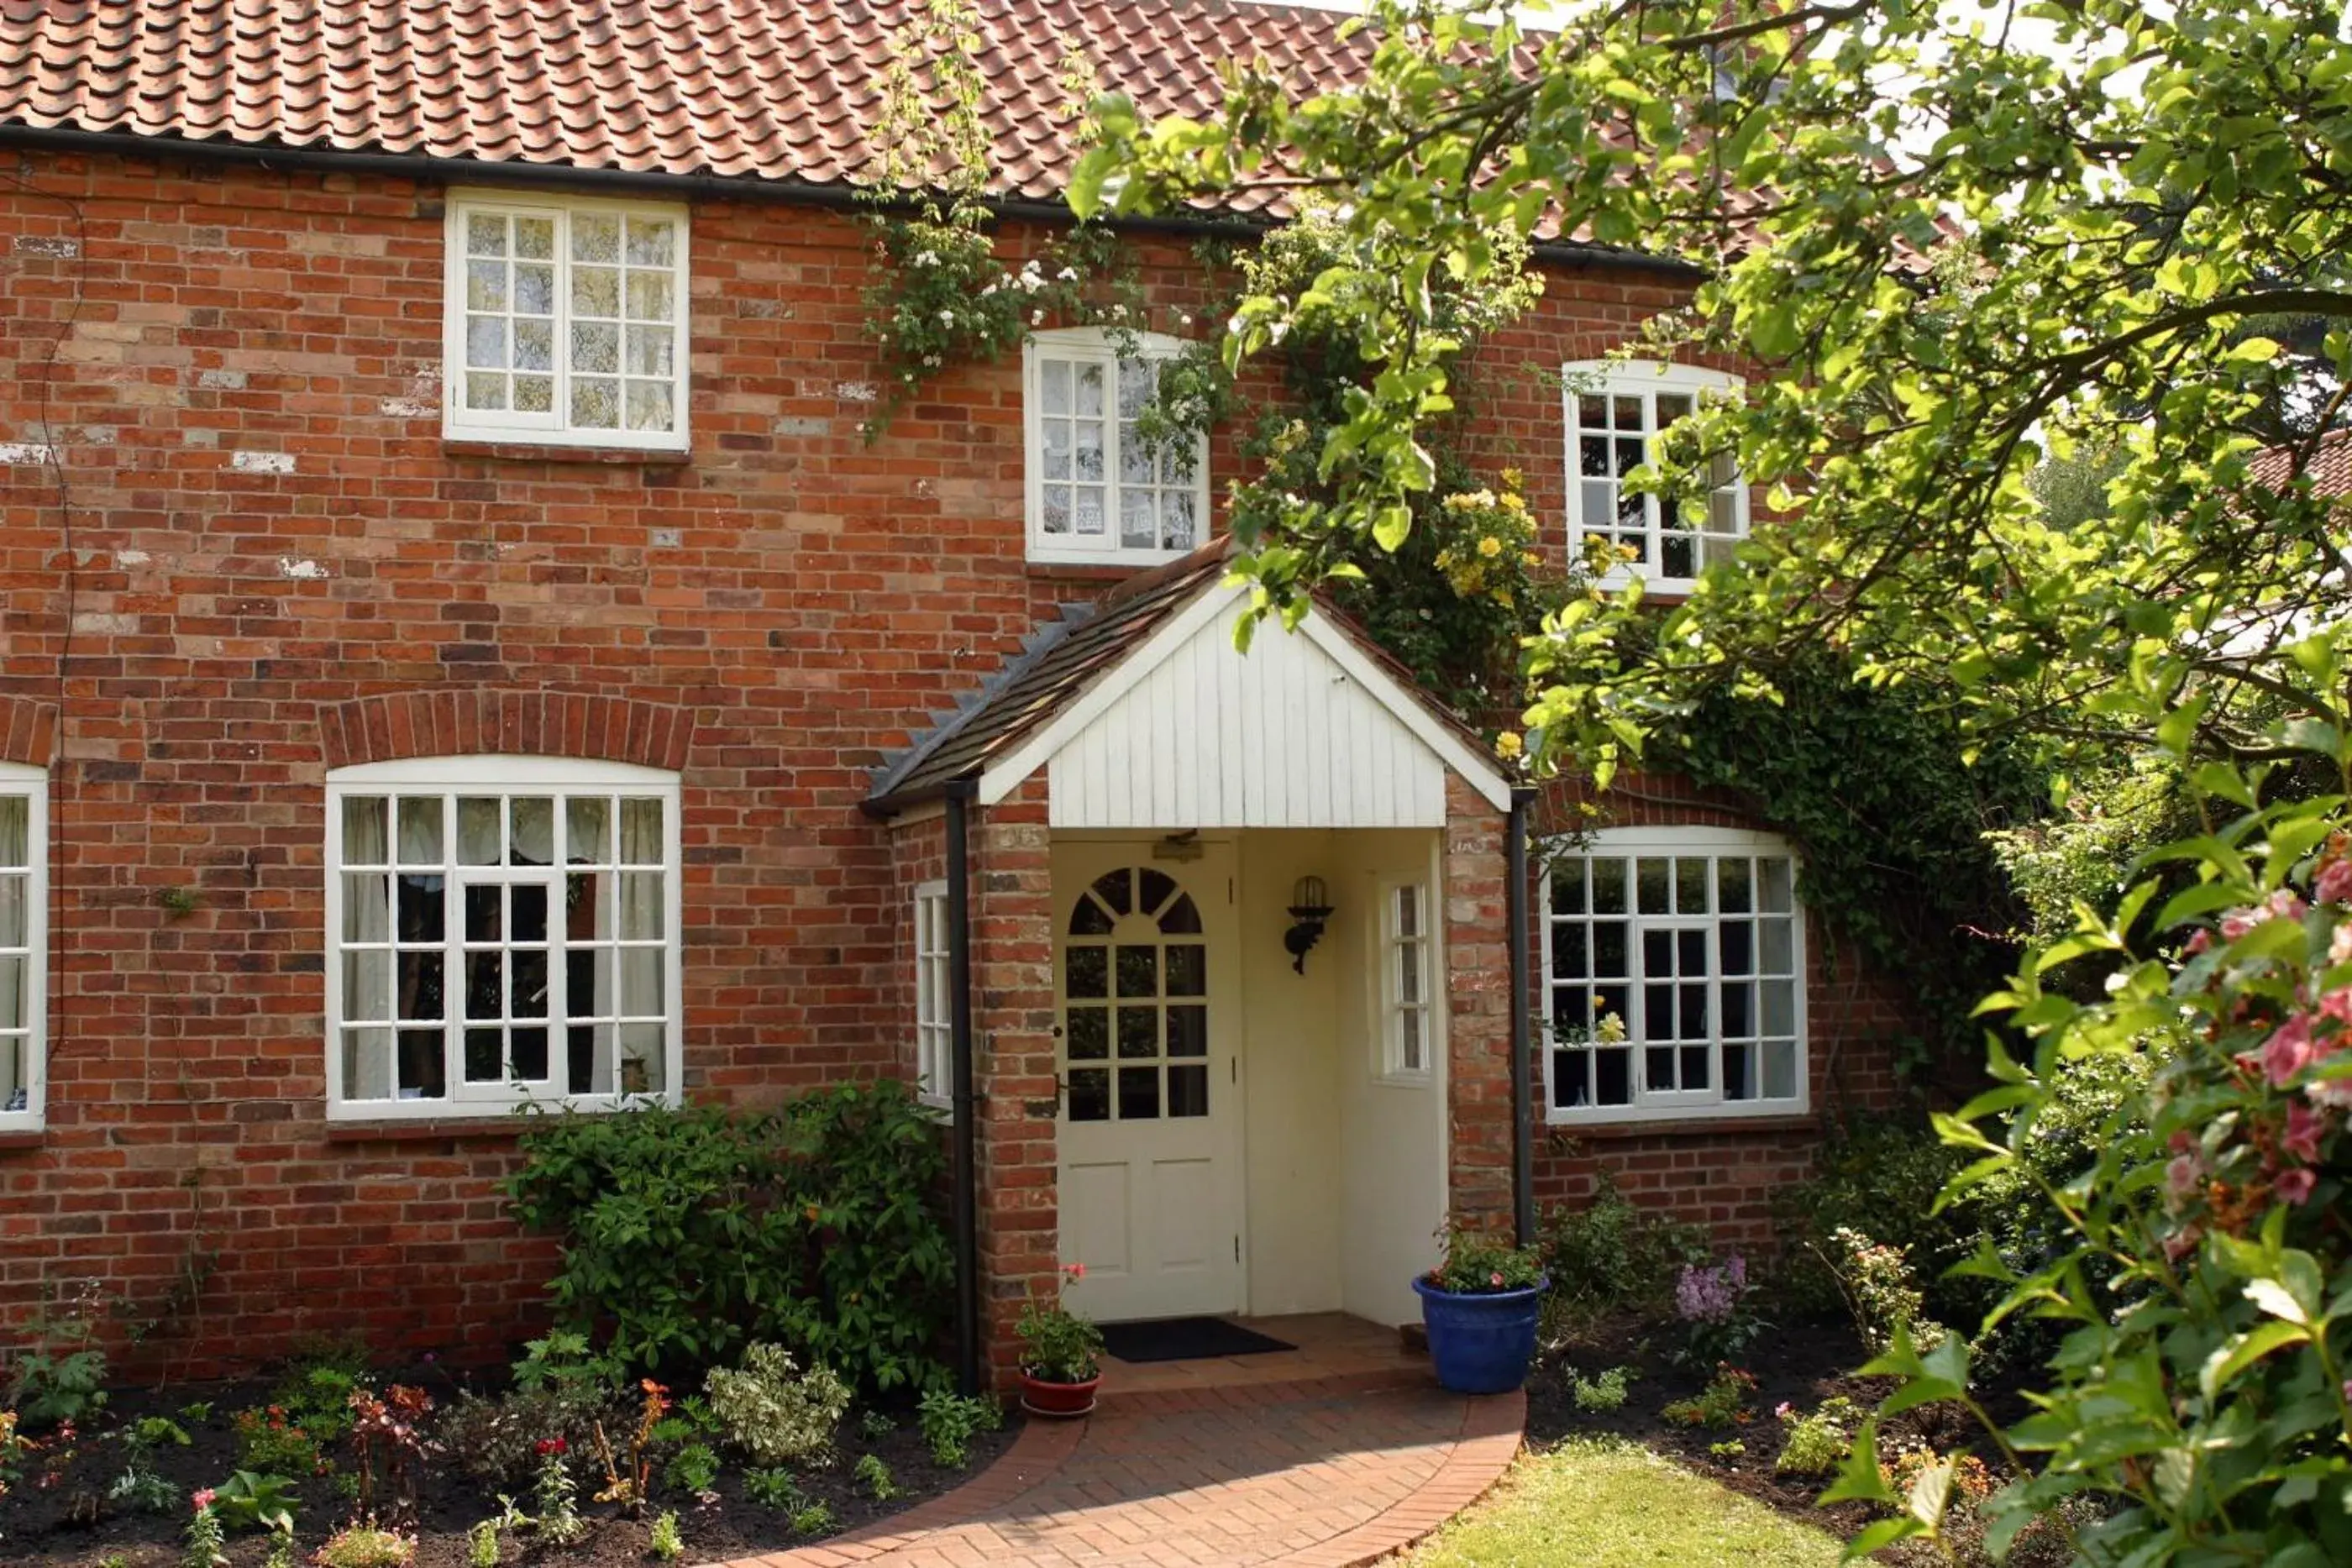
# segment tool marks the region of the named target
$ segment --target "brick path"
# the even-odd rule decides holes
[[[1421,1377],[1375,1372],[1298,1383],[1125,1395],[1081,1423],[1029,1422],[1012,1448],[978,1479],[927,1504],[820,1545],[738,1561],[728,1568],[1353,1568],[1415,1542],[1480,1496],[1504,1471],[1519,1448],[1526,1407],[1520,1394],[1475,1399],[1446,1394]]]

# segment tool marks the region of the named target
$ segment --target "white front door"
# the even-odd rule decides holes
[[[1233,862],[1231,845],[1208,844],[1194,861],[1154,861],[1150,841],[1057,843],[1052,867],[1056,899],[1060,1098],[1058,1195],[1062,1263],[1084,1265],[1084,1276],[1066,1291],[1070,1306],[1100,1321],[1118,1321],[1239,1311],[1244,1300]]]

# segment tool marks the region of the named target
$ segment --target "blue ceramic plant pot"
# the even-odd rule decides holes
[[[1524,1382],[1535,1351],[1540,1300],[1549,1281],[1516,1291],[1479,1294],[1454,1293],[1435,1288],[1424,1278],[1416,1277],[1412,1283],[1421,1299],[1431,1355],[1439,1383],[1449,1391],[1473,1395],[1500,1394],[1517,1388]]]

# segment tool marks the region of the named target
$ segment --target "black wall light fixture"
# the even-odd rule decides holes
[[[1284,937],[1286,950],[1292,956],[1294,971],[1303,975],[1305,956],[1319,940],[1332,911],[1324,883],[1315,876],[1303,876],[1295,884],[1293,901],[1287,911],[1294,922]]]

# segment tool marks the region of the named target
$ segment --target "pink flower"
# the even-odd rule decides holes
[[[2316,1184],[2316,1175],[2306,1167],[2297,1166],[2282,1172],[2273,1183],[2274,1192],[2291,1205],[2299,1207],[2308,1200]]]
[[[2256,905],[2233,909],[2225,913],[2220,922],[2221,936],[2228,940],[2234,941],[2243,936],[2259,925],[2273,919],[2302,919],[2309,908],[2301,897],[2287,889],[2279,889]]]
[[[2321,1015],[2345,1024],[2352,1025],[2352,987],[2345,987],[2327,993],[2321,998],[2318,1009]]]
[[[2262,1049],[2260,1061],[2263,1070],[2273,1086],[2284,1086],[2308,1064],[2313,1056],[2309,1018],[2297,1014],[2273,1034]]]
[[[2315,1164],[2319,1159],[2319,1142],[2325,1124],[2321,1118],[2302,1103],[2293,1103],[2289,1108],[2281,1145],[2286,1151],[2306,1164]]]
[[[211,1508],[215,1500],[216,1494],[215,1490],[207,1488],[196,1490],[192,1495],[193,1511],[200,1513]]]
[[[2352,961],[2352,920],[2337,924],[2331,936],[2328,952],[2328,960],[2331,965],[2341,965]]]
[[[1790,1402],[1784,1401],[1777,1406],[1774,1413],[1777,1419],[1784,1421],[1790,1419],[1793,1413],[1793,1406]]]
[[[2193,932],[2184,946],[2184,952],[2190,956],[2198,956],[2209,951],[2212,944],[2212,934],[2210,929],[2201,927]]]
[[[2314,894],[2321,903],[2340,904],[2352,903],[2352,860],[2339,859],[2330,862],[2321,869],[2314,882]]]
[[[2200,1227],[2191,1224],[2166,1237],[2162,1244],[2163,1249],[2168,1260],[2177,1263],[2195,1248],[2201,1238]]]
[[[2194,1190],[2202,1174],[2202,1162],[2196,1155],[2185,1153],[2175,1156],[2168,1165],[2168,1186],[2175,1196],[2185,1197]]]
[[[1074,1281],[1085,1279],[1087,1270],[1086,1266],[1081,1262],[1075,1262],[1066,1265],[1064,1272],[1067,1280]]]
[[[1505,1284],[1504,1275],[1498,1270],[1490,1272],[1490,1284],[1499,1289]]]
[[[2321,1078],[2306,1086],[2305,1093],[2311,1103],[2323,1108],[2352,1111],[2352,1077]]]

